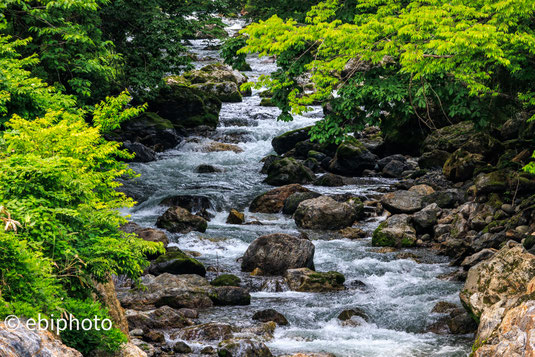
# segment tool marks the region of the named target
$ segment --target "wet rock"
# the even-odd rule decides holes
[[[315,180],[313,184],[317,186],[335,187],[344,185],[344,182],[343,177],[334,174],[328,173],[327,173]]]
[[[208,173],[219,173],[224,171],[220,168],[216,167],[212,165],[205,164],[201,164],[195,168],[194,172],[199,173],[203,173],[201,174]]]
[[[530,281],[535,275],[535,256],[529,253],[519,244],[509,242],[490,259],[482,262],[474,266],[468,271],[468,275],[463,289],[460,294],[461,300],[467,309],[475,316],[479,318],[485,310],[499,301],[506,300],[519,295],[526,291],[527,286]]]
[[[269,191],[259,196],[254,199],[250,206],[250,212],[271,213],[277,213],[281,211],[285,205],[285,201],[292,195],[296,193],[306,193],[310,192],[308,189],[298,184],[290,184]]]
[[[158,329],[181,328],[191,325],[191,321],[189,320],[178,311],[168,306],[163,306],[154,310],[148,311],[126,310],[126,316],[128,323],[128,327],[131,331],[133,330],[140,329],[146,332],[150,330]]]
[[[214,347],[210,346],[206,346],[201,350],[201,354],[204,355],[216,355],[217,353],[216,349]]]
[[[434,203],[427,206],[420,211],[415,213],[412,217],[412,222],[417,232],[421,233],[431,229],[437,222],[439,212],[440,214],[440,209],[436,203]]]
[[[181,341],[179,341],[175,343],[173,347],[173,351],[176,353],[183,354],[188,354],[192,352],[192,350],[190,346],[185,343]]]
[[[261,160],[262,163],[263,161],[263,166],[260,172],[260,173],[265,174],[267,174],[269,167],[272,164],[276,161],[280,160],[281,158],[280,156],[274,155],[268,155]]]
[[[145,112],[138,117],[121,123],[121,128],[108,135],[111,140],[135,143],[139,143],[154,151],[159,152],[176,147],[182,140],[182,138],[174,127],[172,122],[163,118],[156,114],[151,112]]]
[[[209,283],[213,286],[234,286],[239,287],[241,282],[240,278],[232,274],[221,274]]]
[[[351,227],[347,227],[338,231],[339,234],[344,238],[352,239],[356,239],[365,238],[368,234],[363,230],[359,228]]]
[[[303,201],[299,205],[294,214],[295,221],[298,227],[310,229],[331,230],[335,230],[351,226],[355,222],[357,215],[355,208],[351,204],[343,202],[341,203],[327,196],[321,196],[316,198]]]
[[[366,321],[369,321],[369,317],[367,315],[362,309],[358,308],[355,308],[351,309],[345,310],[340,313],[337,318],[342,321],[346,321],[352,319],[354,316],[359,317]]]
[[[218,125],[219,112],[221,108],[221,101],[215,97],[198,89],[179,84],[171,84],[161,88],[156,98],[149,103],[149,108],[153,111],[157,112],[161,117],[168,120],[176,127],[193,128],[203,125],[214,128]]]
[[[272,357],[271,353],[267,346],[263,342],[256,341],[249,339],[233,339],[227,340],[221,342],[218,347],[218,355],[224,357]]]
[[[156,224],[157,227],[165,229],[173,233],[187,233],[193,231],[205,232],[207,228],[207,221],[203,218],[199,216],[191,214],[187,209],[177,206],[175,207],[170,207],[162,216],[158,217]]]
[[[402,175],[405,171],[410,170],[414,168],[405,161],[407,160],[403,161],[393,160],[386,164],[382,170],[383,175],[387,177],[391,177],[398,178],[404,176]]]
[[[471,153],[461,149],[459,149],[449,156],[443,167],[443,172],[446,178],[454,182],[459,182],[468,180],[472,178],[475,169],[485,165],[483,155],[476,153]]]
[[[162,343],[165,341],[165,337],[163,333],[159,331],[154,331],[152,330],[145,333],[144,333],[142,337],[144,341],[151,343]]]
[[[271,185],[278,186],[297,183],[302,184],[312,182],[315,177],[314,173],[300,162],[293,158],[288,157],[276,161],[269,166],[267,173],[268,177],[265,180],[266,183]]]
[[[176,309],[185,308],[201,308],[214,306],[209,296],[213,289],[209,284],[207,280],[198,275],[174,275],[165,273],[158,276],[148,275],[143,276],[141,280],[144,289],[138,288],[126,289],[117,291],[118,298],[124,308],[144,311],[154,309],[166,305]]]
[[[251,296],[247,290],[243,288],[234,286],[220,286],[215,288],[210,297],[216,306],[226,306],[245,305],[249,305],[251,300]]]
[[[461,200],[460,193],[456,190],[453,189],[449,190],[438,191],[425,196],[422,200],[422,204],[426,206],[433,203],[437,204],[441,208],[452,208],[456,206]]]
[[[295,147],[297,143],[310,139],[309,130],[313,127],[309,126],[309,127],[302,128],[290,131],[276,137],[272,139],[272,145],[274,149],[277,154],[281,155],[289,151]]]
[[[419,194],[415,192],[409,191],[397,191],[385,194],[381,199],[381,203],[389,212],[394,213],[413,213],[420,210],[423,207],[422,202],[423,197]]]
[[[333,271],[325,272],[316,272],[307,268],[301,268],[297,269],[288,269],[285,275],[285,279],[291,290],[303,292],[326,292],[344,290],[345,277],[341,273]]]
[[[394,215],[390,217],[385,221],[379,225],[377,229],[373,232],[372,239],[372,245],[376,246],[397,247],[395,248],[404,247],[409,247],[414,245],[416,241],[416,231],[410,224],[410,217],[405,214],[401,214],[397,215]]]
[[[444,165],[450,154],[446,151],[442,150],[434,150],[429,152],[424,152],[418,160],[418,164],[420,168],[425,169],[441,169]]]
[[[467,270],[482,261],[488,260],[488,259],[492,258],[497,251],[494,249],[484,249],[472,255],[467,257],[462,261],[461,266]]]
[[[178,206],[186,209],[192,213],[196,215],[200,216],[208,220],[212,217],[207,211],[212,208],[212,204],[209,198],[205,196],[189,195],[177,195],[175,196],[167,197],[160,202],[160,205],[169,206]]]
[[[443,301],[441,301],[436,304],[435,305],[432,310],[433,313],[441,313],[441,314],[445,313],[449,313],[454,310],[458,308],[459,307],[455,304],[449,302]]]
[[[229,214],[226,221],[227,224],[240,224],[244,223],[245,219],[245,218],[244,214],[234,209],[232,209],[229,213]]]
[[[138,142],[124,141],[123,145],[127,150],[135,155],[131,161],[136,162],[145,162],[143,163],[150,162],[156,160],[157,156],[155,151]]]
[[[472,333],[477,330],[477,324],[471,316],[462,308],[458,308],[450,312],[450,318],[447,323],[449,330],[451,334],[458,334],[462,335]]]
[[[282,213],[286,214],[291,215],[296,211],[300,203],[306,200],[316,198],[322,195],[318,193],[309,191],[307,192],[297,192],[292,194],[284,201],[284,205],[282,211]]]
[[[218,142],[212,141],[207,145],[202,148],[203,153],[204,152],[219,152],[230,151],[236,153],[242,153],[244,150],[240,147],[238,145],[227,143]]]
[[[175,340],[180,339],[187,341],[210,341],[208,342],[217,341],[215,342],[229,339],[233,337],[233,329],[231,325],[223,323],[210,322],[210,323],[203,324],[184,328],[171,335],[171,338]]]
[[[288,269],[305,267],[314,269],[314,265],[313,260],[315,248],[311,241],[304,237],[297,237],[286,234],[279,233],[262,236],[253,241],[248,248],[243,257],[241,267],[242,271],[250,272],[258,268],[266,275],[281,275]]]
[[[376,163],[377,157],[373,154],[361,143],[356,139],[344,142],[337,148],[335,156],[329,165],[329,171],[346,176],[360,176],[365,169],[374,169]]]
[[[266,310],[256,311],[252,318],[254,320],[262,322],[267,322],[272,321],[276,323],[277,325],[281,326],[285,326],[289,324],[285,316],[273,309],[268,309]]]
[[[179,249],[174,249],[160,256],[155,260],[151,262],[148,272],[153,275],[159,275],[164,273],[177,274],[196,274],[202,276],[206,276],[206,270],[202,263],[188,255]]]
[[[4,357],[19,357],[23,356],[40,357],[51,357],[55,356],[68,357],[82,357],[82,354],[74,349],[67,347],[49,331],[37,330],[31,330],[21,325],[16,328],[7,327],[3,321],[0,324],[0,354]]]

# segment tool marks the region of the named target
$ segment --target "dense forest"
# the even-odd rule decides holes
[[[372,175],[400,179],[399,189],[413,193],[403,179],[415,186],[431,171],[450,182],[435,193],[462,190],[464,196],[452,204],[422,199],[414,210],[414,197],[378,198],[374,204],[361,198],[354,214],[354,198],[331,203],[351,212],[351,223],[326,227],[310,222],[303,204],[295,203],[293,219],[299,228],[336,231],[353,226],[373,204],[378,217],[384,208],[394,215],[412,215],[400,236],[388,219],[373,232],[373,246],[413,247],[439,245],[455,266],[480,252],[500,254],[510,239],[522,244],[523,251],[514,255],[531,262],[533,221],[535,125],[535,3],[531,0],[304,0],[300,1],[262,0],[5,0],[0,3],[0,221],[0,320],[12,315],[23,319],[71,315],[80,319],[98,317],[115,321],[113,329],[61,331],[61,342],[87,356],[97,353],[113,356],[130,340],[128,324],[122,327],[105,288],[120,278],[143,290],[142,277],[154,269],[154,259],[173,253],[162,240],[144,239],[139,231],[125,229],[130,223],[125,213],[140,199],[120,186],[140,178],[130,163],[147,162],[200,132],[218,127],[220,113],[227,102],[240,102],[253,92],[261,96],[265,107],[277,108],[277,120],[282,126],[321,108],[321,118],[305,131],[292,131],[272,139],[276,154],[263,159],[267,185],[311,184],[320,172],[325,186],[343,186],[349,178]],[[214,42],[222,63],[212,63],[200,69],[194,46],[200,39]],[[508,305],[511,309],[533,299],[528,284],[535,275],[535,262],[515,289],[529,292]],[[250,80],[239,71],[251,76],[250,58],[259,57],[274,65],[273,71],[263,72]],[[157,227],[177,232],[177,203],[158,220]],[[443,222],[423,223],[414,218],[436,202]],[[472,233],[503,235],[503,239],[474,249]],[[483,309],[470,306],[466,285],[460,300],[479,324]],[[188,207],[189,224],[210,221],[193,207]],[[227,19],[242,20],[245,26],[229,37]],[[453,225],[445,242],[438,240],[436,225]],[[340,285],[339,272],[314,277],[316,285],[333,278]],[[474,350],[493,340],[479,330]],[[215,145],[222,151],[240,153],[234,142]],[[202,264],[178,249],[181,264]],[[247,212],[262,212],[262,199],[255,199]],[[467,201],[484,206],[451,212]],[[232,209],[228,222],[243,221],[242,213]],[[380,149],[364,147],[366,139],[380,140]],[[286,202],[275,209],[267,208],[264,213],[286,213]],[[156,352],[154,356],[180,355],[176,346],[174,352]],[[242,270],[249,272],[244,266],[251,248],[243,257]],[[305,188],[283,194],[305,194]],[[211,295],[215,305],[224,298]],[[435,237],[435,242],[425,241],[424,235]],[[255,353],[242,356],[269,356]],[[318,199],[311,195],[301,200]]]

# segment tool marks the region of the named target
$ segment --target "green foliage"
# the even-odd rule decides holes
[[[246,53],[238,53],[238,51],[246,45],[246,36],[240,36],[227,39],[222,46],[221,51],[221,57],[224,59],[224,63],[230,65],[235,69],[241,71],[246,71],[251,69],[246,60]]]
[[[327,0],[312,8],[308,15],[304,26],[291,19],[285,21],[276,16],[249,26],[244,31],[248,36],[247,46],[241,51],[277,56],[280,70],[269,78],[262,78],[259,83],[274,90],[274,101],[283,111],[283,119],[288,119],[290,111],[300,113],[313,103],[332,101],[335,108],[315,130],[315,138],[327,140],[362,127],[366,123],[376,124],[380,120],[419,120],[422,125],[433,128],[445,122],[471,118],[483,127],[493,120],[500,121],[513,111],[521,110],[522,106],[534,107],[532,99],[534,74],[535,26],[532,20],[535,10],[535,4],[531,1],[510,0],[501,2],[489,1],[378,1],[359,0],[355,2],[354,16],[349,23],[348,8],[344,12],[336,0]],[[297,76],[309,71],[316,91],[307,93],[298,85]],[[351,59],[354,65],[345,67]]]
[[[118,227],[127,221],[117,210],[133,205],[133,201],[117,191],[117,178],[135,175],[127,165],[119,160],[132,157],[118,143],[106,141],[102,134],[117,127],[123,121],[142,112],[144,108],[127,107],[130,97],[126,92],[115,98],[111,97],[86,111],[76,107],[73,97],[65,95],[31,74],[25,67],[40,65],[36,56],[24,57],[19,53],[27,41],[15,41],[9,36],[0,35],[0,78],[0,109],[5,130],[0,133],[0,221],[4,223],[0,229],[0,319],[9,314],[32,317],[40,313],[46,316],[61,316],[64,312],[80,316],[108,316],[99,303],[91,300],[95,282],[105,282],[113,275],[124,275],[137,280],[148,263],[144,256],[164,250],[160,244],[145,241],[132,234],[124,234]],[[64,336],[64,342],[85,352],[95,349],[116,350],[126,339],[117,329],[106,331],[76,331]]]
[[[306,14],[312,6],[317,4],[320,0],[307,0],[297,1],[275,0],[248,0],[245,9],[248,16],[254,19],[264,20],[276,15],[284,19],[293,18],[302,21],[304,21]]]
[[[98,326],[99,330],[95,329],[85,330],[81,329],[77,330],[66,330],[61,332],[61,336],[64,343],[65,343],[86,355],[95,350],[116,351],[120,348],[121,344],[128,342],[128,338],[117,328],[113,328],[109,330],[102,329],[102,325]],[[100,306],[100,304],[90,299],[83,300],[69,299],[65,304],[65,308],[71,316],[81,322],[85,319],[102,321],[109,318],[107,311]]]

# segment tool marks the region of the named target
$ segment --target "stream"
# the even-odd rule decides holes
[[[249,204],[258,195],[273,188],[263,183],[265,175],[260,174],[261,159],[272,152],[271,139],[287,131],[310,125],[322,117],[322,111],[319,107],[291,122],[277,122],[278,108],[261,107],[258,91],[253,91],[252,96],[244,97],[242,103],[224,103],[220,115],[220,124],[210,139],[203,137],[189,137],[178,147],[161,154],[156,162],[134,163],[130,166],[142,176],[127,184],[129,191],[135,191],[141,203],[124,213],[130,214],[133,221],[143,226],[154,227],[156,220],[167,208],[157,204],[164,198],[175,195],[200,195],[209,197],[214,207],[206,233],[168,234],[172,245],[178,245],[181,249],[200,252],[199,260],[208,267],[238,275],[251,289],[251,306],[214,307],[200,312],[199,322],[218,321],[240,326],[252,325],[251,315],[258,310],[273,308],[287,317],[290,325],[276,328],[274,339],[265,343],[275,355],[302,352],[329,352],[339,356],[465,356],[470,352],[471,336],[444,335],[427,332],[427,327],[438,320],[440,315],[430,312],[438,301],[446,301],[459,304],[458,294],[461,287],[459,283],[438,279],[440,275],[452,272],[447,259],[423,250],[405,250],[420,256],[421,263],[408,259],[396,259],[398,252],[378,253],[371,245],[371,234],[382,218],[371,218],[356,225],[369,233],[367,238],[357,240],[341,239],[312,239],[316,249],[314,261],[317,271],[338,271],[345,275],[347,290],[333,293],[304,293],[289,291],[275,278],[252,277],[240,271],[239,259],[253,240],[263,235],[273,233],[299,233],[291,217],[280,214],[253,214],[248,211]],[[324,194],[350,193],[357,196],[373,196],[396,181],[382,178],[359,178],[357,184],[338,187],[305,186],[312,190]],[[364,310],[370,319],[359,326],[345,326],[336,318],[341,311],[357,307]],[[248,61],[253,70],[245,73],[251,80],[275,70],[277,65],[270,59],[250,57]],[[225,152],[202,152],[201,148],[212,139],[234,143],[243,149],[243,153]],[[246,221],[259,220],[264,225],[231,225],[224,223],[229,212],[232,208],[245,212]],[[218,51],[206,47],[215,41],[196,40],[190,45],[199,58],[218,58]],[[208,164],[224,169],[221,173],[200,174],[193,171],[199,164]],[[244,23],[234,21],[229,23],[229,32],[239,30]],[[196,62],[196,67],[202,67],[211,61]],[[212,279],[217,274],[209,271],[207,278]]]

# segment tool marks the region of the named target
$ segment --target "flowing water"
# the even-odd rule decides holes
[[[280,214],[252,214],[246,209],[254,197],[272,188],[263,183],[264,175],[259,173],[262,166],[261,159],[272,152],[271,138],[284,132],[312,124],[322,116],[321,108],[317,108],[289,123],[277,122],[278,109],[259,106],[260,98],[255,90],[252,96],[244,98],[242,103],[224,103],[220,115],[220,123],[214,135],[217,140],[237,143],[244,151],[240,153],[228,152],[203,152],[199,149],[212,139],[202,138],[189,138],[176,149],[165,152],[155,162],[131,164],[141,177],[127,184],[128,190],[135,192],[141,203],[127,212],[140,225],[154,227],[156,220],[167,208],[157,204],[165,197],[181,194],[203,195],[212,199],[214,216],[205,233],[193,232],[185,235],[169,234],[171,241],[182,249],[202,253],[198,259],[208,266],[240,276],[253,289],[251,306],[213,308],[201,313],[200,322],[217,321],[242,326],[250,326],[252,313],[261,309],[273,308],[285,315],[290,323],[287,327],[277,327],[274,339],[266,343],[274,355],[295,352],[330,352],[340,356],[467,356],[471,342],[470,336],[440,335],[425,331],[427,327],[441,316],[430,312],[438,301],[458,302],[459,283],[437,279],[439,275],[450,272],[447,261],[422,250],[411,251],[421,256],[422,264],[410,259],[396,259],[396,253],[376,253],[371,246],[371,232],[378,224],[381,218],[371,219],[358,225],[369,233],[369,237],[361,240],[335,239],[315,239],[315,264],[318,271],[335,270],[345,274],[347,290],[334,293],[303,293],[288,291],[279,280],[254,277],[241,273],[239,259],[253,240],[262,235],[276,232],[297,233],[297,228],[291,218]],[[312,186],[308,188],[324,194],[349,193],[359,196],[373,196],[380,189],[390,185],[392,180],[363,178],[355,185],[332,188]],[[340,311],[357,307],[363,309],[370,319],[359,326],[344,326],[336,318]],[[250,57],[248,61],[253,69],[247,75],[252,79],[275,70],[275,64],[270,60]],[[229,225],[224,222],[231,207],[245,212],[247,221],[260,220],[264,225]],[[201,59],[217,58],[217,51],[206,47],[212,43],[193,40],[192,49]],[[211,164],[224,169],[221,173],[203,174],[195,173],[194,169],[201,164]],[[241,28],[239,21],[229,24],[230,31]],[[200,67],[210,62],[204,61],[195,64]]]

